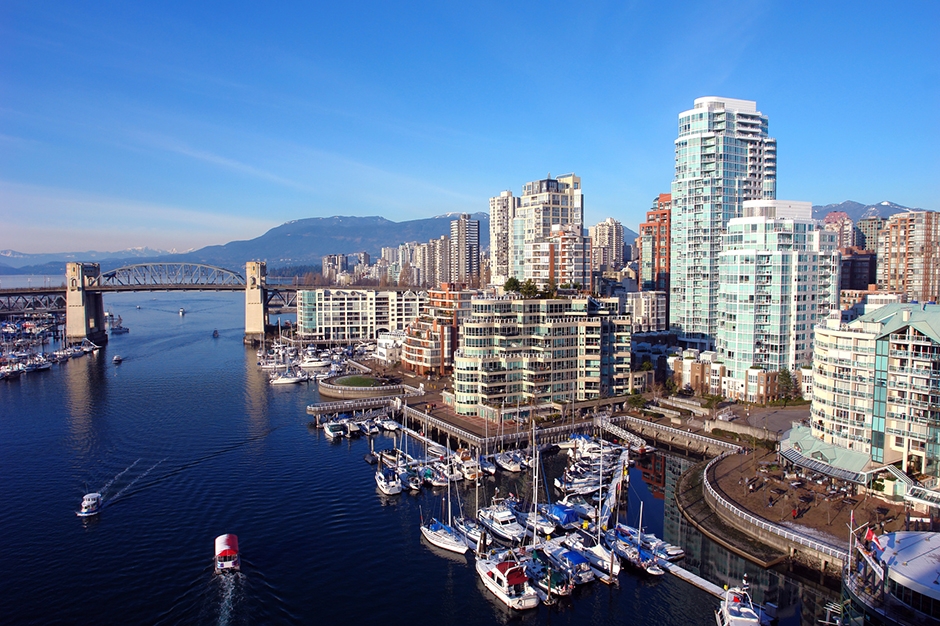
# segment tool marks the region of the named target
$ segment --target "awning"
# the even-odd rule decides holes
[[[794,448],[788,448],[781,451],[781,456],[794,464],[814,472],[826,475],[833,478],[850,482],[861,485],[867,484],[867,474],[844,469],[807,457],[803,455]]]
[[[916,503],[924,504],[936,508],[940,508],[940,493],[918,486],[909,486],[906,494],[903,499]]]

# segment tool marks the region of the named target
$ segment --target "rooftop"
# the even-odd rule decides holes
[[[904,586],[936,599],[940,599],[940,534],[931,532],[898,531],[890,533],[879,536],[879,542],[884,548],[880,558],[888,566],[889,578]]]

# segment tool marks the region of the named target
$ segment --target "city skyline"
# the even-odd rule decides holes
[[[667,11],[644,6],[580,8],[577,14],[536,10],[531,6],[422,7],[411,16],[385,5],[288,10],[113,6],[93,12],[69,5],[6,4],[0,11],[0,94],[0,205],[5,222],[0,247],[29,253],[141,247],[188,249],[254,237],[289,220],[336,215],[380,215],[395,221],[487,210],[489,198],[550,173],[578,172],[585,184],[584,226],[612,217],[636,232],[653,198],[668,191],[673,178],[677,117],[697,97],[716,96],[757,101],[780,145],[777,196],[827,204],[851,199],[874,203],[887,199],[916,209],[939,210],[938,158],[930,140],[940,134],[932,109],[940,90],[936,62],[940,49],[933,32],[940,8],[926,1],[893,8],[872,3],[799,7],[768,1],[728,20],[717,2]],[[701,22],[714,20],[709,63],[701,63]]]

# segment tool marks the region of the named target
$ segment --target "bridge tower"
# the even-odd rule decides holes
[[[102,293],[88,290],[100,275],[100,266],[96,263],[86,263],[68,262],[66,269],[66,336],[69,341],[80,342],[86,338],[98,345],[105,345],[108,340],[106,329]]]
[[[266,263],[262,261],[250,261],[246,263],[245,312],[245,342],[260,342],[264,335],[268,321],[266,282]]]

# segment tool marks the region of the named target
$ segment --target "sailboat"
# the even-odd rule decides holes
[[[442,549],[461,554],[467,553],[468,546],[463,537],[452,525],[451,497],[450,492],[450,484],[448,483],[447,505],[448,511],[447,510],[448,523],[445,524],[432,517],[426,523],[423,519],[422,514],[421,532],[423,537],[432,544]]]

